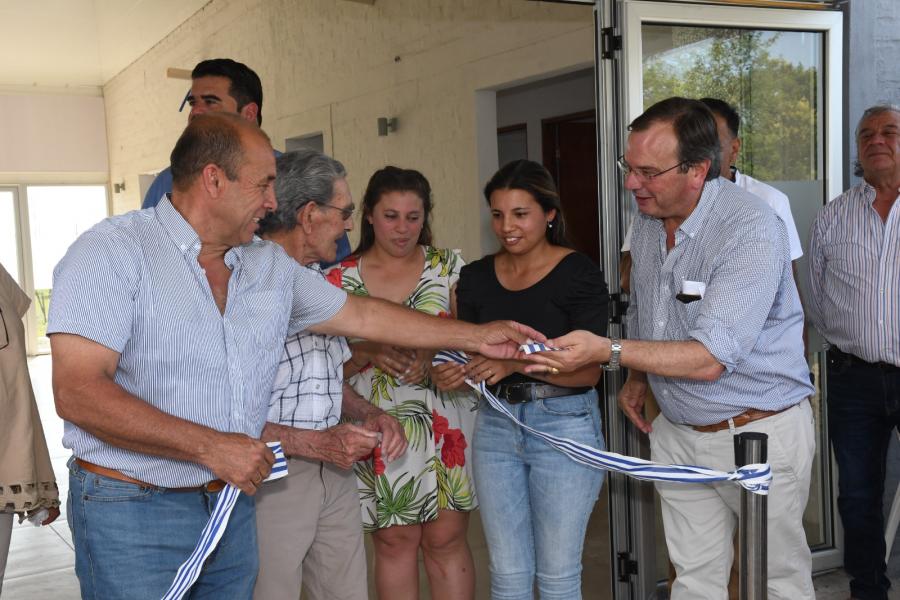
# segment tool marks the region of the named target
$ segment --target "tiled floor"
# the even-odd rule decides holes
[[[78,584],[74,572],[74,552],[64,509],[61,517],[49,527],[36,528],[27,523],[14,526],[8,565],[3,585],[2,600],[75,600],[79,598]],[[34,386],[62,499],[66,497],[67,473],[65,464],[69,453],[61,447],[62,424],[55,413],[50,386],[50,357],[38,357],[29,361]],[[585,551],[584,592],[585,599],[602,599],[608,597],[610,568],[609,563],[607,507],[604,496],[591,519]],[[477,513],[472,521],[469,536],[476,564],[477,599],[488,599],[487,552]],[[841,570],[815,577],[817,600],[844,600],[849,596],[847,577]],[[896,550],[890,566],[891,575],[896,577],[900,572],[900,550]],[[423,572],[420,568],[422,597],[428,598],[428,587]],[[892,600],[900,600],[900,579],[895,579]],[[371,594],[374,599],[374,591],[370,585]]]

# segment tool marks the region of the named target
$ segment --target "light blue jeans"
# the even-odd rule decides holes
[[[577,600],[581,598],[582,549],[588,520],[602,485],[604,472],[581,465],[520,428],[482,400],[476,422],[473,462],[476,488],[490,557],[491,595],[494,600],[532,599],[535,579],[541,600]],[[522,422],[536,429],[602,449],[604,445],[597,392],[592,390],[587,393],[506,406]]]
[[[148,488],[100,476],[82,469],[73,461],[69,461],[70,485],[67,513],[76,553],[76,570],[83,600],[159,600],[171,584],[180,565],[191,553],[221,493],[179,492]],[[254,498],[241,494],[238,498],[226,530],[217,548],[207,560],[198,580],[184,598],[193,599],[251,599],[258,569]]]

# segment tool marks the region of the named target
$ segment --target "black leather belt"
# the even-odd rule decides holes
[[[492,386],[488,386],[491,391],[497,398],[512,404],[527,402],[536,400],[582,394],[593,388],[589,387],[580,387],[574,388],[542,383],[523,382],[511,384],[499,384]]]
[[[843,366],[850,365],[875,369],[888,373],[895,373],[900,372],[900,367],[890,363],[882,362],[873,363],[864,360],[852,354],[844,352],[835,346],[831,346],[828,351],[829,359],[835,363],[835,366]]]

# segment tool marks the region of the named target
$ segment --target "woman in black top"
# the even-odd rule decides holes
[[[587,522],[602,485],[603,473],[577,463],[526,432],[482,401],[476,423],[473,460],[475,479],[490,556],[492,598],[532,598],[535,579],[542,599],[581,598],[581,554]],[[604,336],[607,323],[607,290],[602,272],[589,258],[568,248],[558,194],[549,173],[538,163],[520,159],[501,168],[484,189],[491,212],[492,226],[502,250],[462,268],[456,292],[457,317],[477,324],[497,319],[512,319],[531,326],[550,337],[581,328]],[[433,379],[444,389],[459,388],[467,375],[476,382],[486,381],[493,392],[519,420],[537,429],[596,447],[603,448],[598,398],[594,387],[602,372],[597,364],[563,374],[524,374],[524,361],[488,359],[475,355],[465,368],[450,363],[433,369]]]

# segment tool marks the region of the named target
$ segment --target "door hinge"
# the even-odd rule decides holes
[[[601,28],[601,42],[600,46],[601,54],[601,59],[613,59],[613,53],[622,49],[622,35],[615,35],[615,31],[613,27]]]
[[[623,293],[614,293],[609,295],[609,304],[608,308],[609,314],[609,319],[610,323],[621,324],[628,310],[629,302],[623,298],[627,296]]]
[[[629,582],[630,578],[638,574],[638,563],[631,558],[631,553],[626,552],[617,553],[617,581],[626,583]]]

